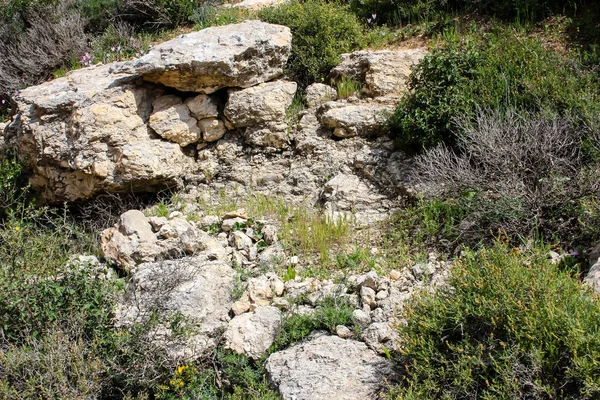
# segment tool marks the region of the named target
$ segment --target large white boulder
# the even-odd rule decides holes
[[[307,341],[296,344],[289,348],[271,355],[267,360],[265,367],[269,381],[276,386],[283,400],[328,400],[333,399],[354,400],[377,399],[379,393],[395,376],[391,361],[379,356],[362,342],[322,334],[314,336]]]
[[[143,75],[145,80],[188,92],[212,93],[222,88],[231,87],[247,88],[273,79],[281,75],[290,53],[292,36],[288,27],[266,23],[255,20],[230,25],[208,28],[200,31],[182,35],[152,48],[148,54],[128,64],[129,70],[134,73]]]

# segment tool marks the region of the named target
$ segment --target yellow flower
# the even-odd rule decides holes
[[[15,226],[15,231],[19,231],[20,229],[21,228],[17,226],[16,228]]]

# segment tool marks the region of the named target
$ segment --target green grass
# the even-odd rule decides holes
[[[345,99],[355,94],[359,94],[362,89],[362,85],[354,79],[343,76],[336,84],[336,88],[339,98]]]

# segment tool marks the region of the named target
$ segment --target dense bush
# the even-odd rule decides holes
[[[349,11],[347,7],[334,3],[324,3],[318,0],[309,0],[305,2],[295,0],[280,6],[263,10],[260,14],[261,19],[267,22],[284,25],[290,27],[293,36],[292,45],[292,52],[288,61],[287,70],[293,79],[304,85],[324,79],[332,68],[341,61],[340,54],[349,52],[361,47],[364,43],[363,28],[356,16]]]
[[[87,36],[85,32],[85,19],[73,9],[74,4],[71,0],[25,8],[11,19],[7,17],[0,19],[0,93],[8,93],[26,86],[37,83],[50,77],[53,70],[76,63],[87,48]]]
[[[408,85],[412,92],[403,98],[390,120],[400,146],[414,150],[431,147],[440,142],[452,145],[455,139],[455,132],[460,131],[455,123],[456,118],[475,115],[477,109],[490,109],[501,110],[510,108],[534,112],[551,112],[585,121],[600,111],[600,87],[596,84],[598,77],[596,70],[584,68],[575,57],[568,57],[544,46],[538,39],[522,37],[510,30],[496,30],[462,40],[450,39],[438,47],[415,68]]]
[[[586,245],[592,239],[586,227],[580,223],[582,215],[581,205],[598,193],[597,176],[594,168],[584,161],[581,144],[587,133],[570,121],[557,117],[553,118],[527,115],[517,115],[513,110],[503,113],[479,112],[474,123],[463,120],[458,122],[464,133],[459,136],[454,150],[444,145],[428,150],[417,158],[416,163],[420,181],[426,193],[454,199],[463,211],[461,239],[473,244],[499,229],[503,229],[513,235],[541,235],[549,239],[560,239],[565,246]],[[588,207],[587,212],[597,213]]]
[[[566,271],[551,263],[547,256],[549,249],[544,247],[524,252],[498,241],[492,248],[478,252],[469,251],[453,268],[448,287],[441,288],[436,294],[424,293],[406,309],[407,325],[400,328],[403,347],[401,362],[406,368],[403,385],[396,393],[397,399],[454,399],[458,398],[505,399],[525,398],[532,399],[570,399],[597,398],[600,394],[600,333],[597,328],[597,322],[600,317],[600,303],[598,298],[583,288],[579,280]]]
[[[452,14],[463,12],[469,13],[475,12],[481,15],[493,16],[505,19],[516,19],[522,22],[533,22],[539,20],[555,13],[567,13],[575,16],[578,7],[586,4],[585,0],[574,1],[560,0],[352,0],[350,4],[353,10],[366,18],[375,13],[380,21],[386,23],[398,23],[430,21]]]

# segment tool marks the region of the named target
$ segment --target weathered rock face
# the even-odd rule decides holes
[[[224,113],[232,125],[237,128],[255,126],[262,126],[268,123],[282,120],[285,116],[287,108],[289,107],[296,92],[297,86],[296,82],[282,81],[274,81],[276,82],[263,83],[247,89],[239,90],[230,90],[229,96],[229,100],[225,108]]]
[[[220,88],[253,86],[279,76],[290,52],[291,36],[288,28],[255,21],[247,21],[240,24],[208,29],[179,37],[154,48],[149,54],[135,61],[88,68],[70,72],[66,77],[23,90],[16,98],[18,113],[7,134],[8,143],[16,149],[21,158],[29,163],[33,171],[32,187],[41,192],[42,200],[50,202],[88,198],[102,192],[147,191],[178,185],[185,178],[199,173],[194,162],[194,149],[181,149],[193,143],[218,141],[228,131],[219,114],[225,100],[218,96],[196,95],[189,97],[174,93],[164,95],[164,88],[146,81],[156,82],[188,92],[212,93]],[[295,83],[286,82],[280,89],[281,96],[268,96],[264,93],[245,96],[245,100],[266,106],[263,120],[279,119],[286,107],[288,92],[295,91]],[[285,123],[275,136],[281,142],[281,131],[288,127]],[[269,138],[269,132],[261,132],[259,139]],[[268,83],[268,88],[275,90],[277,83]],[[253,128],[270,129],[263,124]],[[275,100],[285,96],[281,105]]]
[[[395,374],[392,367],[392,362],[378,355],[361,342],[343,339],[337,336],[330,336],[322,334],[314,336],[308,340],[295,345],[285,350],[272,354],[267,360],[265,367],[269,381],[276,387],[284,400],[325,400],[334,399],[355,400],[376,399],[386,383],[394,380]]]
[[[115,64],[73,71],[63,78],[22,90],[16,98],[19,114],[9,128],[8,139],[21,158],[27,161],[33,170],[32,188],[41,192],[42,199],[51,201],[87,198],[101,191],[116,192],[127,190],[145,191],[174,184],[189,172],[193,165],[178,144],[155,138],[146,125],[152,107],[152,102],[163,90],[154,86],[139,86],[136,77],[114,73]]]
[[[187,257],[182,259],[142,264],[134,270],[124,298],[117,311],[117,325],[123,326],[146,321],[154,311],[166,320],[175,313],[179,313],[188,319],[188,323],[192,324],[194,335],[180,345],[168,349],[172,355],[189,359],[199,356],[216,345],[217,337],[230,319],[228,314],[233,302],[231,293],[233,285],[234,271],[230,265],[219,261],[211,262],[204,257]],[[171,334],[169,327],[165,326],[157,334],[155,340],[159,342],[168,338]]]
[[[323,126],[328,128],[333,129],[333,135],[340,138],[348,138],[356,136],[374,136],[386,133],[386,123],[390,112],[394,109],[392,105],[370,104],[355,104],[344,102],[327,102],[319,109],[318,114],[319,120]]]
[[[184,35],[156,46],[146,55],[128,64],[127,69],[136,74],[142,74],[145,80],[188,92],[212,93],[222,88],[231,87],[247,88],[273,79],[281,75],[291,50],[291,34],[289,28],[282,26],[269,24],[254,20],[236,24],[210,28]]]
[[[281,312],[275,307],[265,306],[256,308],[254,312],[244,314],[234,317],[230,322],[227,329],[224,334],[225,348],[230,349],[240,354],[245,354],[252,358],[259,359],[274,341],[282,318]]]
[[[193,225],[180,216],[169,219],[156,217],[146,218],[140,211],[130,210],[122,215],[116,226],[106,229],[101,236],[101,247],[106,258],[111,260],[124,270],[129,270],[141,263],[155,261],[172,257],[178,257],[182,255],[201,254],[212,260],[230,261],[230,254],[217,239]]]
[[[363,84],[363,92],[373,97],[382,96],[394,96],[402,94],[406,89],[406,84],[411,72],[411,67],[421,61],[426,54],[426,51],[419,49],[414,49],[410,50],[397,50],[359,51],[342,55],[343,62],[331,71],[331,77],[336,78],[342,76],[350,77]]]

